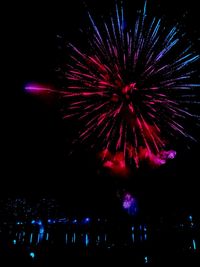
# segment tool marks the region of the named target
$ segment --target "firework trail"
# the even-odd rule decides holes
[[[109,21],[104,21],[98,26],[89,13],[90,27],[87,32],[88,46],[84,51],[69,43],[71,53],[70,62],[67,66],[66,75],[68,86],[63,96],[67,102],[65,109],[65,118],[75,118],[84,124],[84,128],[79,134],[79,142],[87,142],[100,148],[98,149],[107,153],[101,153],[106,165],[113,164],[113,158],[120,157],[119,163],[124,166],[129,163],[139,167],[141,161],[147,158],[156,165],[162,165],[169,159],[175,157],[175,151],[166,151],[166,146],[172,138],[176,138],[180,136],[190,139],[194,139],[186,130],[186,119],[198,118],[190,110],[190,106],[195,103],[196,91],[199,85],[191,82],[194,72],[194,67],[199,58],[192,49],[191,45],[183,46],[183,36],[176,25],[168,30],[164,27],[161,19],[154,18],[151,22],[146,13],[146,1],[144,7],[132,28],[127,28],[123,8],[116,5],[115,14]],[[109,152],[113,155],[110,160],[106,158]]]

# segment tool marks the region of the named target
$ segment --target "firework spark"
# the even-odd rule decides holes
[[[163,165],[167,160],[175,157],[175,151],[166,151],[166,146],[173,136],[182,136],[190,139],[194,139],[185,129],[185,122],[187,118],[191,119],[198,117],[190,111],[189,106],[194,104],[195,91],[200,85],[191,82],[194,74],[193,65],[200,58],[192,49],[191,45],[183,46],[182,35],[176,25],[168,30],[164,27],[161,19],[154,18],[151,22],[146,13],[146,1],[144,7],[132,28],[126,25],[123,8],[116,5],[115,14],[109,21],[104,21],[98,26],[89,13],[90,25],[88,32],[88,47],[84,51],[70,43],[71,55],[70,62],[67,66],[66,77],[68,81],[67,91],[63,95],[67,102],[65,118],[75,118],[83,121],[85,127],[79,134],[79,142],[89,141],[98,146],[101,151],[108,151],[114,155],[111,160],[106,160],[105,155],[101,156],[106,166],[111,168],[116,160],[120,168],[125,168],[125,164],[130,163],[138,167],[141,161],[147,158],[156,165]],[[120,160],[112,159],[120,154]]]

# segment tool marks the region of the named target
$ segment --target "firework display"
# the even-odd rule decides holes
[[[84,122],[84,127],[79,134],[79,142],[95,140],[95,145],[99,146],[102,151],[106,150],[114,154],[114,158],[120,154],[120,163],[124,165],[129,162],[139,168],[140,162],[146,158],[155,165],[162,165],[169,159],[175,156],[175,152],[166,151],[166,146],[173,136],[182,136],[190,139],[194,139],[185,129],[185,119],[195,117],[187,107],[193,104],[194,91],[199,85],[190,82],[194,71],[192,66],[200,57],[192,51],[190,45],[183,48],[181,34],[176,26],[166,30],[161,20],[154,18],[150,23],[146,13],[146,2],[143,11],[141,12],[132,28],[127,28],[123,8],[116,7],[115,15],[107,22],[103,22],[100,26],[96,25],[91,15],[89,14],[91,25],[88,31],[88,48],[85,52],[71,44],[71,62],[67,67],[66,77],[69,83],[64,95],[68,104],[65,110],[65,118],[73,117]],[[115,159],[104,163],[109,167],[114,164]]]

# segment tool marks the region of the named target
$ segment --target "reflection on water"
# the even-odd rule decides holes
[[[198,255],[200,240],[198,233],[199,225],[191,215],[184,220],[171,225],[163,223],[159,225],[134,222],[133,221],[128,223],[120,222],[113,223],[106,219],[92,219],[87,217],[82,219],[70,219],[65,218],[59,219],[50,219],[43,221],[38,219],[28,222],[2,223],[0,227],[0,244],[7,244],[7,252],[18,249],[35,261],[53,257],[57,253],[63,257],[67,255],[70,256],[84,256],[96,255],[104,253],[115,253],[118,257],[122,252],[132,256],[136,261],[145,264],[153,263],[158,256],[163,259],[170,256],[174,259],[174,255],[185,257],[184,255]]]
[[[34,220],[30,223],[22,222],[10,225],[10,229],[8,233],[8,239],[13,241],[13,245],[25,244],[33,246],[37,246],[41,243],[46,243],[53,244],[57,243],[69,246],[72,245],[81,246],[85,246],[87,247],[91,244],[97,246],[106,246],[110,245],[115,246],[116,244],[127,245],[131,245],[140,241],[143,242],[147,240],[147,224],[131,225],[130,224],[128,228],[122,229],[118,224],[115,228],[108,223],[103,220],[98,221],[98,224],[94,222],[94,224],[88,220],[80,223],[76,220],[71,221],[71,223],[64,221],[60,222],[59,220],[49,220],[45,225],[41,220],[37,221]]]

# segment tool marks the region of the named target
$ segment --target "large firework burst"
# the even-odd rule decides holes
[[[162,20],[154,18],[150,21],[146,14],[146,1],[143,8],[132,28],[127,26],[124,17],[124,11],[122,7],[116,6],[115,14],[108,21],[104,21],[98,26],[89,13],[90,25],[87,32],[88,46],[84,51],[70,43],[71,55],[70,62],[67,66],[66,77],[68,81],[68,86],[64,95],[67,101],[65,118],[73,117],[83,121],[84,127],[79,134],[79,142],[89,141],[98,146],[102,152],[102,157],[107,160],[106,164],[114,164],[109,159],[109,153],[113,154],[116,160],[120,157],[119,164],[134,163],[137,168],[141,160],[148,157],[157,165],[163,164],[167,158],[174,157],[175,153],[171,151],[166,152],[166,146],[172,137],[182,136],[186,138],[194,139],[185,129],[185,119],[197,117],[187,108],[194,103],[195,90],[199,85],[191,82],[194,72],[192,66],[200,58],[193,50],[191,45],[184,46],[183,37],[177,26],[167,29],[163,26]]]

